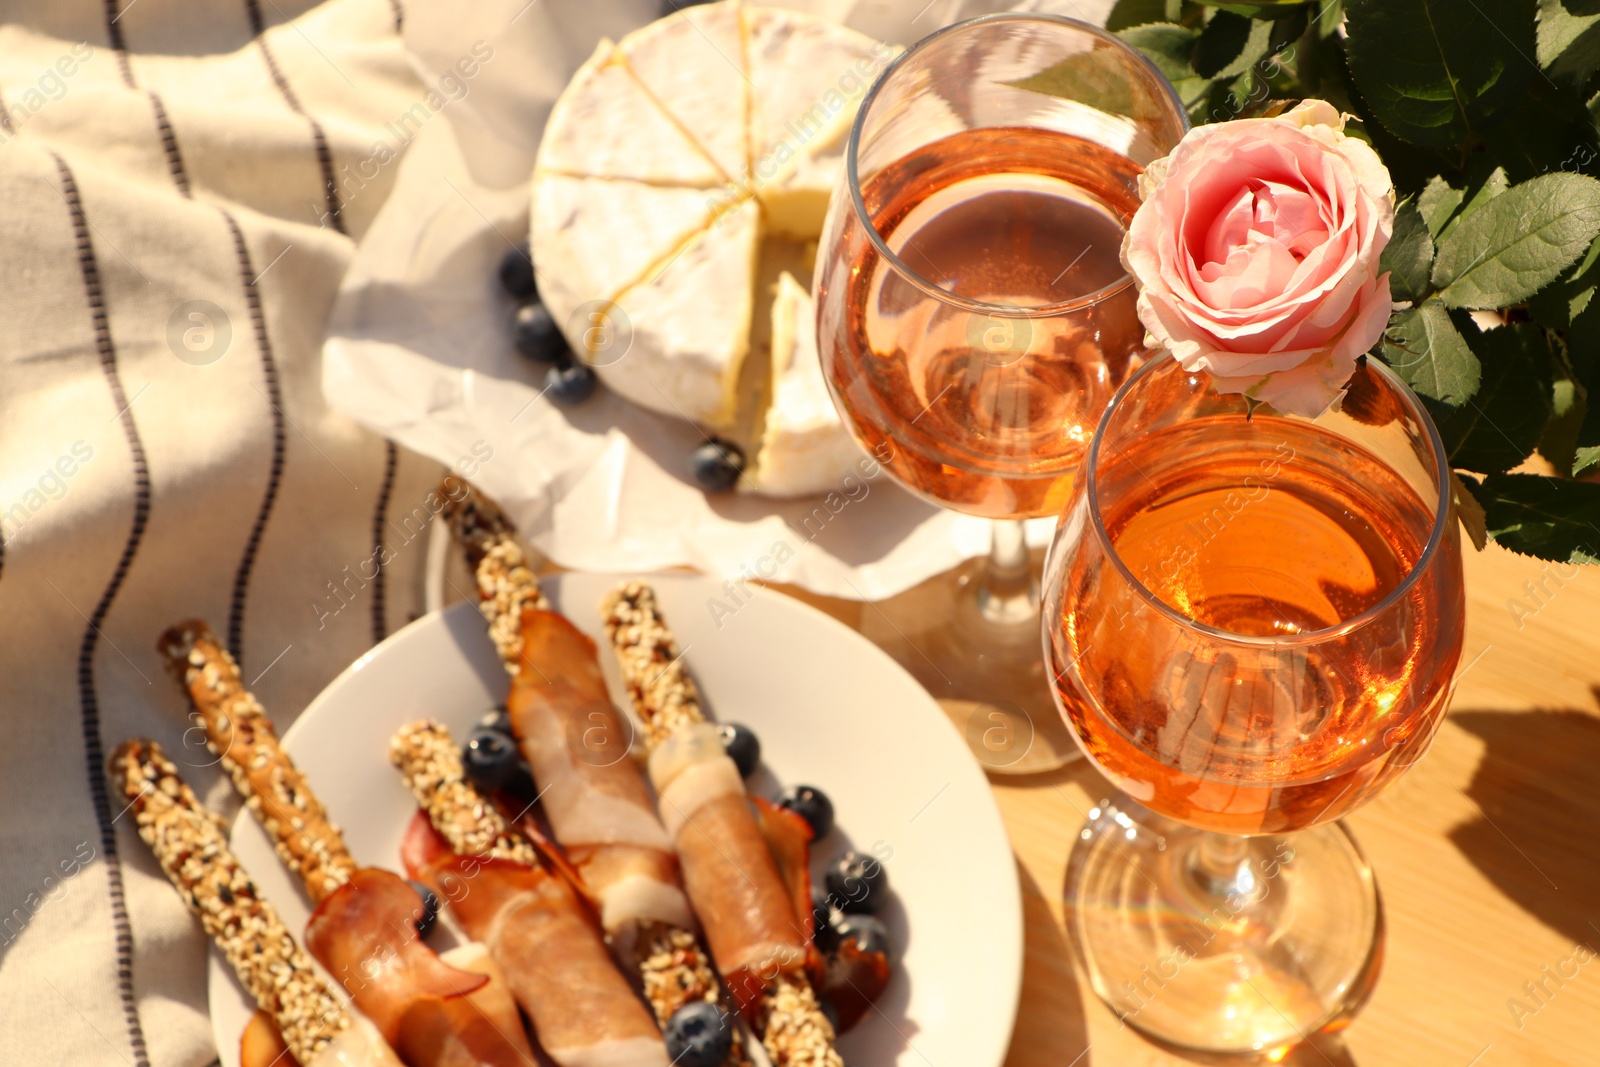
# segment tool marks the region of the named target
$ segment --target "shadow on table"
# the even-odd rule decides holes
[[[1450,839],[1501,891],[1529,913],[1574,942],[1600,944],[1600,932],[1589,919],[1600,912],[1600,843],[1593,831],[1600,822],[1600,792],[1595,771],[1600,765],[1600,717],[1576,709],[1523,712],[1453,711],[1450,719],[1486,741],[1486,750],[1467,791],[1482,815],[1451,831]],[[1600,687],[1593,691],[1600,702]]]
[[[1091,1067],[1092,1052],[1074,1061],[1089,1044],[1084,1002],[1069,946],[1046,897],[1028,871],[1019,862],[1018,871],[1023,898],[1025,951],[1021,998],[1022,1007],[1016,1021],[1008,1067]]]

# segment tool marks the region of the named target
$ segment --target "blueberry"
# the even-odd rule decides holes
[[[419,938],[427,939],[436,926],[440,905],[438,898],[427,886],[417,881],[410,881],[409,884],[422,900],[421,910],[414,923]]]
[[[676,1067],[722,1067],[731,1052],[734,1036],[730,1021],[723,1011],[715,1005],[702,1000],[687,1002],[670,1017],[663,1031],[668,1055]]]
[[[575,406],[590,398],[596,389],[597,379],[593,370],[586,364],[579,362],[570,362],[550,367],[546,375],[546,394],[552,402],[560,406]]]
[[[797,813],[811,826],[816,839],[820,839],[830,832],[834,823],[834,811],[832,803],[824,793],[812,786],[800,785],[789,788],[779,799],[779,805]]]
[[[518,247],[506,253],[498,267],[498,274],[501,285],[508,295],[517,300],[531,300],[537,298],[537,282],[528,244],[524,243]]]
[[[734,761],[742,777],[748,778],[756,769],[760,761],[761,749],[759,739],[749,727],[738,723],[721,723],[717,728],[727,755]]]
[[[489,791],[508,787],[516,780],[520,767],[520,754],[514,738],[508,733],[497,729],[482,727],[475,729],[464,746],[462,754],[465,772],[469,780],[481,790]]]
[[[880,862],[872,857],[851,851],[841,856],[827,872],[826,883],[833,902],[844,912],[856,914],[877,912],[886,903],[889,892],[887,873]]]
[[[838,1010],[831,1001],[824,999],[819,1001],[819,1010],[829,1022],[837,1036],[841,1030],[841,1022]]]
[[[481,716],[478,722],[478,727],[494,729],[507,734],[513,733],[508,712],[504,705],[497,705]]]
[[[837,928],[840,941],[854,941],[862,953],[881,953],[887,958],[891,956],[891,940],[886,925],[874,915],[847,915]]]
[[[571,362],[569,344],[555,323],[548,310],[542,303],[533,302],[519,305],[513,317],[513,341],[518,352],[534,362],[544,364],[559,364]]]
[[[745,458],[741,450],[734,444],[717,438],[710,438],[693,452],[690,460],[692,477],[696,483],[709,492],[721,492],[732,488],[738,481],[744,469]]]
[[[819,951],[828,954],[836,950],[839,943],[838,933],[832,918],[832,908],[827,894],[818,887],[813,886],[811,890],[811,900],[814,932],[813,939]]]

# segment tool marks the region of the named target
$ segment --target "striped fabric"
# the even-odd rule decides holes
[[[323,324],[353,247],[385,199],[396,164],[351,178],[424,94],[402,51],[398,0],[6,0],[0,7],[0,726],[0,1063],[201,1067],[216,1058],[205,1008],[205,942],[108,794],[104,756],[127,735],[150,735],[177,755],[186,775],[218,811],[235,803],[187,721],[185,699],[159,666],[153,642],[166,625],[199,615],[216,625],[281,728],[343,667],[419,610],[423,541],[395,524],[420,506],[441,468],[366,432],[324,405],[319,382]]]

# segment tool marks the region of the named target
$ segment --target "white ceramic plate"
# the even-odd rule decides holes
[[[863,637],[824,614],[780,594],[757,589],[736,613],[714,622],[708,603],[728,596],[719,584],[697,576],[662,576],[651,579],[713,715],[752,726],[762,742],[764,767],[750,782],[752,791],[775,796],[783,783],[816,785],[833,798],[838,826],[813,849],[816,875],[846,847],[869,848],[880,842],[893,851],[885,864],[895,896],[883,914],[897,945],[894,976],[874,1012],[840,1040],[841,1052],[854,1067],[939,1064],[999,1067],[1006,1054],[1018,1001],[1023,950],[1020,893],[1012,854],[990,787],[937,704],[897,665]],[[314,701],[284,738],[284,745],[321,796],[360,864],[399,869],[399,843],[416,805],[387,759],[388,740],[399,726],[420,717],[437,717],[460,735],[506,694],[507,678],[473,605],[462,603],[414,622],[356,662]],[[233,848],[294,932],[302,931],[309,914],[306,897],[277,861],[259,824],[242,810],[233,827]],[[599,625],[598,602],[617,577],[571,574],[544,583],[552,601],[599,644],[614,699],[627,706]],[[210,958],[210,1007],[224,1067],[238,1067],[238,1038],[253,1007],[219,952]]]

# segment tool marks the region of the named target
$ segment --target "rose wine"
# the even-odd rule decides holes
[[[1432,580],[1428,571],[1408,583],[1432,532],[1434,511],[1395,470],[1359,445],[1311,425],[1258,413],[1255,418],[1211,415],[1146,435],[1097,465],[1096,499],[1115,502],[1101,517],[1117,558],[1139,584],[1133,585],[1102,552],[1083,551],[1069,567],[1060,632],[1053,641],[1058,690],[1071,722],[1096,762],[1129,794],[1159,812],[1208,829],[1235,834],[1287,832],[1338,817],[1361,804],[1422,754],[1443,714],[1460,649],[1460,631],[1435,625],[1461,611],[1459,582]],[[1212,628],[1197,634],[1170,615]]]
[[[859,440],[911,488],[945,506],[996,519],[1052,514],[1062,508],[1091,433],[1142,344],[1135,293],[1118,256],[1124,232],[1137,206],[1139,164],[1086,140],[1040,129],[994,128],[961,132],[930,144],[876,174],[862,189],[868,212],[891,251],[934,290],[933,294],[893,268],[869,241],[845,275],[844,320],[825,347],[825,367],[836,395]],[[995,315],[952,304],[938,292],[1015,311]]]

